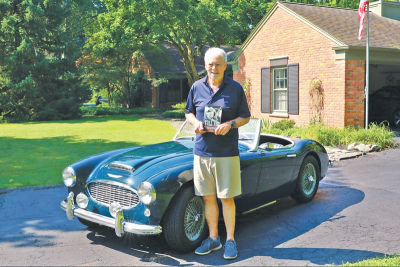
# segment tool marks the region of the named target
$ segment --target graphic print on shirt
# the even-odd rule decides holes
[[[221,123],[222,112],[222,108],[221,106],[207,105],[205,106],[204,115],[204,129],[208,132],[215,132],[215,130]]]

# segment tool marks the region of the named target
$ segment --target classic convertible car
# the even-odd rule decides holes
[[[193,158],[194,136],[183,132],[183,125],[171,142],[126,148],[95,155],[71,164],[62,173],[64,183],[68,188],[68,197],[61,202],[61,208],[66,211],[67,218],[71,220],[76,216],[81,223],[90,227],[104,226],[114,228],[117,236],[122,236],[125,232],[141,235],[155,235],[163,232],[166,240],[170,246],[178,250],[186,251],[195,249],[208,233],[204,212],[203,198],[195,196],[193,186]],[[298,202],[307,202],[313,199],[317,191],[319,182],[327,172],[329,161],[326,151],[322,145],[312,140],[292,139],[285,137],[260,133],[262,122],[258,119],[251,119],[249,123],[239,129],[239,146],[241,165],[242,195],[235,198],[237,213],[244,214],[273,203],[278,199],[290,196]]]

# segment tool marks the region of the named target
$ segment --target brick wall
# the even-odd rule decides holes
[[[344,119],[345,121],[345,126],[353,125],[358,126],[364,126],[365,120],[365,102],[364,98],[365,78],[365,60],[346,60],[345,71],[345,88],[346,86],[345,105],[346,110]]]
[[[342,127],[348,125],[363,125],[363,103],[360,99],[360,91],[363,87],[364,61],[350,60],[335,60],[335,53],[332,49],[336,44],[304,23],[294,17],[283,10],[278,8],[239,57],[238,64],[239,70],[234,71],[234,79],[243,85],[244,80],[250,78],[250,106],[252,115],[259,118],[268,118],[271,122],[279,121],[282,117],[274,117],[269,113],[261,113],[261,68],[270,66],[269,58],[281,56],[288,56],[288,64],[299,63],[299,115],[289,115],[288,119],[294,119],[297,125],[308,124],[311,118],[316,115],[315,109],[312,107],[308,90],[312,79],[321,79],[324,92],[324,106],[322,111],[323,121],[326,125]]]

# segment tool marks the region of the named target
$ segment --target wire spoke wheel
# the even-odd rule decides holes
[[[313,192],[316,185],[317,180],[316,171],[313,164],[312,163],[308,163],[305,167],[302,174],[302,180],[301,180],[303,191],[305,195],[309,195]]]
[[[184,217],[184,228],[186,236],[189,240],[193,241],[198,239],[201,234],[203,229],[205,225],[205,220],[204,211],[205,209],[203,200],[199,197],[196,196],[190,200],[187,206]]]
[[[317,177],[314,166],[312,163],[308,163],[305,167],[301,176],[301,182],[304,194],[306,195],[310,195],[314,190],[315,186],[317,183]]]

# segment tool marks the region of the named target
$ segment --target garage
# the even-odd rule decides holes
[[[400,65],[370,64],[369,97],[369,122],[373,122],[380,123],[384,121],[387,121],[390,127],[397,130],[400,129]]]

